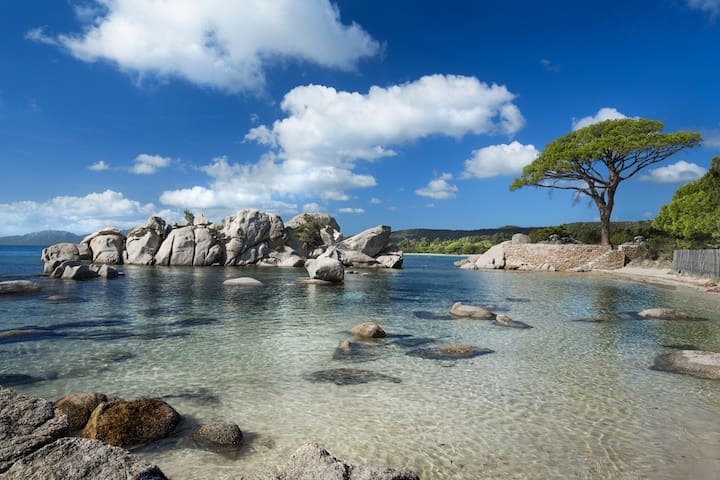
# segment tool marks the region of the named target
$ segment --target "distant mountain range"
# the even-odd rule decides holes
[[[419,240],[423,238],[430,239],[449,240],[453,240],[466,237],[491,236],[498,233],[509,234],[522,233],[526,234],[539,227],[502,226],[504,227],[470,230],[455,230],[433,229],[409,229],[393,231],[391,235],[391,242],[396,243],[406,239],[411,240]]]
[[[59,243],[67,242],[72,243],[79,243],[84,237],[67,231],[49,230],[35,232],[22,235],[0,237],[0,245],[20,245],[47,246]]]

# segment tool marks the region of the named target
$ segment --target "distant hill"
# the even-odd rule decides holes
[[[455,230],[433,229],[409,229],[394,231],[391,234],[391,242],[398,243],[403,240],[419,240],[423,238],[430,240],[437,239],[442,241],[447,240],[453,240],[466,237],[491,236],[497,234],[501,234],[512,235],[516,233],[527,233],[539,227],[504,226],[497,228],[491,228],[472,230]]]
[[[48,230],[30,233],[23,235],[0,237],[0,245],[22,245],[45,246],[66,242],[73,243],[79,243],[84,237],[67,231]]]

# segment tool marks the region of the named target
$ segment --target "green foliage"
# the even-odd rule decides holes
[[[188,225],[192,225],[194,220],[195,216],[190,210],[186,208],[183,212],[184,217]]]
[[[294,229],[294,234],[296,239],[303,244],[303,247],[308,253],[324,244],[323,240],[320,234],[320,230],[326,226],[332,224],[333,220],[329,215],[304,213],[301,217],[301,220]]]
[[[715,248],[720,247],[720,157],[712,158],[710,170],[701,178],[679,188],[673,196],[671,202],[661,207],[658,215],[653,222],[655,228],[677,237],[679,248]]]
[[[701,135],[695,132],[660,133],[664,127],[662,122],[644,119],[619,119],[600,122],[567,134],[549,143],[541,154],[523,169],[521,176],[515,179],[510,187],[511,191],[525,186],[576,191],[577,195],[587,195],[597,204],[601,221],[601,243],[610,243],[610,220],[614,204],[616,190],[621,182],[628,179],[647,167],[662,161],[683,149],[700,145]]]
[[[413,239],[405,238],[397,243],[398,248],[408,253],[423,253],[446,254],[466,255],[483,253],[495,244],[508,239],[503,237],[501,240],[493,236],[476,236],[472,237],[464,237],[442,240],[438,238],[431,240],[427,238]]]
[[[565,227],[561,225],[561,226],[546,227],[538,229],[532,230],[529,235],[533,243],[535,243],[547,240],[550,236],[556,234],[562,237],[570,237],[571,235]]]

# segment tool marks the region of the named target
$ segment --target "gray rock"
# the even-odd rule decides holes
[[[521,233],[517,233],[512,236],[511,243],[514,244],[528,244],[532,243],[532,241],[529,235],[523,234]]]
[[[38,291],[43,287],[38,283],[26,280],[14,280],[12,281],[6,281],[0,282],[0,295],[7,294],[22,294],[33,293]]]
[[[220,446],[241,446],[243,439],[243,435],[241,430],[237,424],[231,423],[214,423],[202,425],[193,433],[193,438],[200,441]]]
[[[159,265],[204,266],[224,263],[225,253],[221,238],[215,231],[204,226],[184,226],[170,231],[167,237],[160,246],[155,256],[155,263]]]
[[[692,350],[682,350],[660,355],[655,360],[654,364],[651,368],[655,370],[686,374],[702,378],[720,380],[720,353],[715,352]]]
[[[336,259],[324,256],[322,256],[315,259],[310,259],[305,262],[305,267],[311,280],[320,280],[339,283],[344,281],[344,267],[341,261]]]
[[[80,261],[85,262],[91,262],[93,257],[92,251],[90,249],[89,245],[85,243],[78,243],[77,246],[80,257]]]
[[[402,268],[404,258],[403,251],[394,246],[389,246],[383,250],[380,254],[375,257],[375,260],[381,265],[386,268],[391,268],[398,269]]]
[[[419,476],[412,472],[404,470],[396,470],[388,468],[378,468],[362,465],[352,465],[334,457],[326,450],[314,443],[306,443],[296,451],[288,462],[275,477],[275,480],[419,480]]]
[[[223,282],[224,285],[235,286],[262,286],[263,284],[262,282],[256,279],[249,277],[240,277],[236,278],[228,279]]]
[[[378,261],[371,257],[359,251],[349,250],[339,250],[340,259],[344,266],[353,267],[373,267],[379,265]]]
[[[224,263],[225,257],[224,245],[215,230],[201,226],[194,228],[195,249],[193,263],[194,266],[205,266]]]
[[[83,239],[81,243],[87,244],[92,252],[92,262],[100,264],[122,264],[123,262],[126,237],[118,230],[114,228],[107,228],[89,235]]]
[[[225,265],[244,265],[255,263],[260,259],[268,255],[271,250],[282,246],[285,233],[285,227],[279,216],[253,209],[238,211],[235,215],[227,217],[224,222],[223,232],[227,240]],[[266,243],[265,247],[259,246]]]
[[[386,332],[376,323],[372,322],[364,322],[355,326],[351,329],[351,333],[356,336],[362,338],[383,338],[386,336]]]
[[[390,238],[391,228],[385,225],[380,225],[366,230],[342,241],[337,246],[342,250],[350,250],[359,251],[371,257],[374,257],[384,250],[387,246]]]
[[[115,268],[106,264],[101,265],[90,265],[89,268],[97,273],[99,277],[110,279],[117,278],[121,273]]]
[[[0,473],[4,472],[23,457],[32,453],[44,446],[67,434],[68,429],[67,418],[63,413],[56,411],[54,404],[50,401],[17,395],[14,391],[0,386]]]
[[[480,319],[492,319],[496,316],[494,313],[480,306],[467,305],[461,302],[457,302],[452,305],[450,311],[451,315],[458,317],[462,317]]]
[[[49,274],[53,272],[60,264],[66,261],[72,261],[79,262],[81,259],[80,253],[77,245],[70,243],[60,243],[48,247],[42,250],[41,259],[44,263],[44,273]]]
[[[503,314],[500,314],[495,317],[494,322],[496,325],[511,328],[528,329],[533,327],[521,321],[514,320],[508,316]]]
[[[123,449],[106,445],[99,441],[80,438],[62,438],[19,460],[4,475],[4,480],[67,480],[71,479],[96,480],[167,480],[167,478],[157,466],[152,465]]]
[[[296,268],[304,266],[305,260],[297,254],[297,252],[288,246],[282,246],[275,250],[271,250],[267,258],[263,258],[258,264],[262,266],[268,266],[287,267]]]
[[[649,309],[645,309],[637,313],[640,317],[648,318],[670,320],[703,320],[701,319],[683,312],[680,312],[672,309],[662,308],[653,308]]]
[[[61,264],[52,272],[51,277],[67,280],[88,280],[98,278],[99,274],[88,266],[75,262],[68,261]]]
[[[195,226],[207,226],[212,224],[212,222],[203,215],[199,213],[199,215],[194,216],[192,224]]]
[[[56,402],[56,408],[67,415],[69,429],[72,431],[79,431],[83,429],[87,423],[94,409],[101,403],[107,401],[107,397],[101,393],[77,392],[66,396]]]
[[[93,411],[91,416],[81,433],[82,437],[103,441],[106,444],[128,448],[149,443],[167,437],[179,422],[181,417],[170,405],[160,399],[143,398],[132,401],[116,400],[102,403]]]
[[[124,255],[125,263],[129,264],[144,265],[151,265],[155,263],[155,256],[160,246],[163,239],[157,232],[155,228],[147,226],[143,226],[134,229],[129,232],[126,241],[126,246]]]

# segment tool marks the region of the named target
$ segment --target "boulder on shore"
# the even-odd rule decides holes
[[[651,368],[655,370],[686,374],[702,378],[713,379],[720,380],[720,353],[707,351],[691,350],[681,350],[657,356]]]
[[[496,316],[494,313],[484,308],[479,306],[467,305],[461,302],[455,302],[452,306],[450,310],[451,315],[458,317],[481,319],[492,319]]]
[[[99,440],[107,444],[127,448],[150,443],[168,436],[179,422],[181,417],[170,405],[160,399],[142,398],[133,401],[115,400],[102,403],[95,409],[81,434],[82,437]]]
[[[15,391],[0,386],[0,474],[9,469],[16,461],[67,434],[68,428],[67,419],[64,413],[57,411],[53,403],[46,400],[17,395]]]
[[[158,467],[148,463],[140,457],[132,454],[123,449],[103,444],[99,441],[76,437],[60,439],[17,461],[3,476],[3,480],[63,480],[67,479],[100,480],[168,480]]]
[[[419,480],[419,476],[411,471],[386,468],[378,468],[362,465],[352,465],[331,455],[328,451],[314,443],[307,443],[302,446],[294,453],[289,461],[274,478],[278,480]]]

